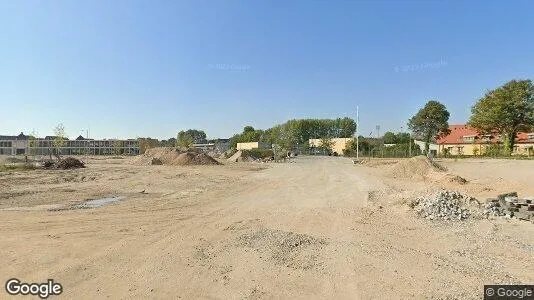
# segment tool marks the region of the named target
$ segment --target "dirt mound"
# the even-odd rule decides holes
[[[187,150],[176,148],[169,148],[159,147],[149,149],[143,154],[133,158],[130,162],[131,164],[140,165],[216,165],[221,165],[218,161],[208,155],[197,150],[191,149]]]
[[[438,172],[445,171],[444,167],[433,161],[424,156],[417,156],[399,162],[391,166],[387,171],[387,175],[394,178],[401,178],[422,179],[426,178],[430,172]]]
[[[371,167],[380,167],[386,165],[393,165],[399,162],[399,160],[397,159],[385,159],[375,158],[373,159],[363,159],[358,163]]]
[[[173,164],[176,165],[219,165],[220,163],[216,160],[208,155],[204,153],[186,152],[181,154],[174,160]]]
[[[469,182],[468,180],[458,175],[452,173],[444,172],[436,172],[432,171],[427,174],[425,178],[426,179],[433,182],[447,186],[464,185],[468,184]]]
[[[68,157],[64,159],[62,159],[58,162],[46,161],[43,165],[43,167],[49,169],[53,168],[60,169],[70,169],[81,168],[85,168],[85,166],[83,162],[73,157]]]

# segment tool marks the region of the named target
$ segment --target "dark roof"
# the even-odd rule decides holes
[[[47,136],[43,139],[48,140],[53,140],[57,138],[57,136]],[[65,140],[70,140],[67,138],[62,138]]]
[[[75,139],[78,140],[84,140],[86,139],[82,136],[80,135]]]
[[[23,132],[22,131],[19,135],[15,136],[0,136],[0,140],[27,140],[29,137],[23,134]]]

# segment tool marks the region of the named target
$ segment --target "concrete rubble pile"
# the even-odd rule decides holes
[[[43,164],[43,168],[48,169],[62,169],[66,170],[68,169],[85,168],[85,164],[81,161],[80,160],[73,157],[67,157],[65,158],[60,160],[56,162],[52,161],[45,161]]]
[[[502,194],[495,198],[490,198],[485,206],[485,210],[484,212],[486,216],[495,216],[511,218],[515,218],[534,222],[534,197],[522,199],[518,198],[518,194],[515,192],[511,192],[513,193]]]
[[[467,206],[471,204],[479,205],[478,201],[475,198],[463,195],[461,193],[453,191],[442,190],[432,195],[420,197],[417,198],[410,203],[410,207],[421,217],[431,220],[463,220],[469,218],[473,213]]]

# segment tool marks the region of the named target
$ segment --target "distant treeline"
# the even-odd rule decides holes
[[[272,144],[276,144],[285,149],[291,149],[295,147],[307,147],[309,139],[318,138],[352,137],[356,131],[356,123],[352,118],[344,117],[346,118],[328,119],[293,119],[265,130],[255,129],[251,126],[246,126],[242,133],[236,134],[231,138],[233,149],[239,142],[260,142]]]

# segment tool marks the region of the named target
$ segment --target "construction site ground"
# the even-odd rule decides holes
[[[534,161],[465,159],[441,162],[449,171],[466,179],[467,185],[435,179],[393,178],[388,172],[390,162],[377,160],[368,164],[353,164],[350,159],[339,157],[297,157],[290,163],[232,163],[204,166],[131,165],[127,159],[93,158],[87,160],[86,168],[73,170],[37,170],[0,173],[0,279],[18,278],[27,282],[45,282],[50,278],[62,284],[64,291],[60,298],[161,299],[257,299],[261,298],[322,299],[453,299],[481,299],[484,284],[534,283],[534,225],[530,222],[504,218],[442,222],[435,222],[417,217],[406,204],[411,198],[441,187],[467,193],[482,200],[504,192],[516,191],[522,195],[534,196]],[[94,208],[82,208],[83,201],[120,196],[120,201]]]

